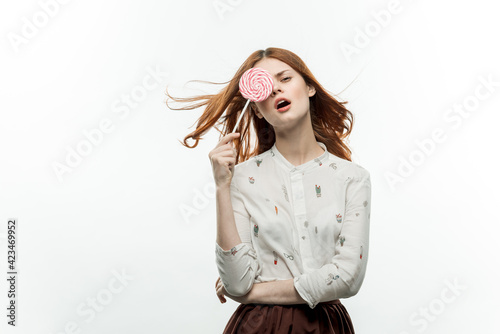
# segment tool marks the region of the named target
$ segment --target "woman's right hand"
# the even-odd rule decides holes
[[[236,151],[233,146],[232,140],[240,136],[240,134],[236,132],[225,135],[211,152],[210,150],[209,156],[212,166],[213,173],[215,182],[217,187],[229,187],[232,179],[234,166],[236,161]]]

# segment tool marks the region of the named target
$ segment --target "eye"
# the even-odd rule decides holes
[[[281,80],[283,81],[288,81],[292,78],[290,77],[286,77]]]

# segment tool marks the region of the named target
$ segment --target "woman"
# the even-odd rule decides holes
[[[216,245],[216,262],[220,276],[216,282],[216,293],[223,304],[226,296],[240,303],[225,327],[224,333],[354,333],[354,328],[349,314],[339,299],[356,295],[364,279],[367,263],[371,198],[371,184],[369,171],[351,161],[351,152],[343,141],[351,133],[352,114],[320,85],[302,60],[292,52],[277,48],[255,51],[243,64],[234,77],[220,93],[182,99],[169,97],[178,102],[205,101],[176,110],[191,109],[207,105],[196,129],[184,139],[184,145],[188,147],[186,140],[193,137],[196,141],[219,120],[223,113],[224,136],[209,154],[216,186],[217,230]],[[274,81],[272,94],[263,102],[251,102],[235,133],[231,132],[246,101],[239,91],[239,80],[243,73],[253,66],[269,71]],[[257,137],[255,148],[250,153],[249,142],[251,126]]]

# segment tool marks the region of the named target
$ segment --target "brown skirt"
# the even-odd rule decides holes
[[[235,311],[229,320],[222,334],[285,334],[302,333],[321,334],[325,333],[346,334],[354,334],[354,328],[349,315],[346,309],[339,299],[327,302],[318,303],[313,310],[306,304],[281,305],[263,304],[240,304]]]

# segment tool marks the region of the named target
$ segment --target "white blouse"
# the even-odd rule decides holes
[[[354,296],[359,290],[364,279],[368,258],[371,197],[371,184],[369,172],[359,165],[329,153],[322,142],[317,142],[324,150],[323,155],[298,166],[294,166],[279,152],[275,144],[269,150],[236,165],[231,183],[231,199],[237,229],[242,242],[229,250],[224,250],[216,243],[216,262],[223,285],[230,295],[241,296],[247,294],[255,283],[279,280],[294,279],[294,287],[312,309],[320,302]]]

